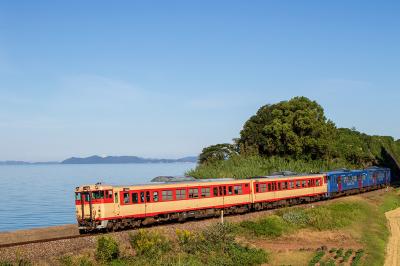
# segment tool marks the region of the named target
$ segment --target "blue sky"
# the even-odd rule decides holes
[[[204,146],[230,141],[238,136],[243,124],[262,105],[303,95],[319,102],[324,108],[327,116],[340,127],[354,127],[369,134],[390,135],[400,139],[400,124],[393,121],[399,116],[400,84],[400,2],[395,1],[129,1],[0,1],[0,160],[8,159],[37,161],[58,160],[71,156],[106,155],[133,155],[170,158],[198,154]]]

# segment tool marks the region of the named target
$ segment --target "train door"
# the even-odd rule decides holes
[[[226,205],[225,204],[226,187],[227,186],[219,186],[219,196],[222,197],[222,206]]]
[[[341,192],[342,190],[342,176],[338,176],[337,179],[338,188],[338,192]]]
[[[119,192],[114,192],[114,214],[117,216],[119,216],[120,212],[120,205]]]
[[[87,192],[82,192],[81,200],[82,216],[83,219],[87,218],[92,219],[92,214],[93,208],[92,203],[91,192],[89,192],[85,191]]]
[[[147,216],[148,213],[152,213],[151,204],[150,206],[151,199],[151,195],[150,191],[141,191],[140,194],[141,199],[144,204],[145,208],[144,209],[145,216]]]
[[[362,188],[363,184],[362,186],[362,175],[361,174],[357,176],[358,184],[358,188]]]

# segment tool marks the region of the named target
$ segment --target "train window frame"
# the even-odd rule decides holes
[[[296,184],[295,185],[296,189],[297,189],[301,188],[301,184],[300,180],[296,180]]]
[[[256,193],[259,193],[259,183],[256,183],[255,185],[255,189]]]
[[[139,202],[139,196],[137,192],[133,192],[132,194],[131,192],[131,196],[132,204],[138,204]]]
[[[315,184],[317,186],[321,186],[321,179],[319,178],[314,181],[316,181]]]
[[[153,191],[153,202],[158,202],[159,198],[158,191]]]
[[[80,192],[76,192],[75,195],[75,200],[77,201],[81,201],[81,193]]]
[[[190,199],[194,199],[199,198],[199,189],[197,188],[189,188],[188,195]]]
[[[235,195],[239,195],[243,194],[242,187],[242,185],[235,185],[234,188],[234,193]]]
[[[140,201],[141,203],[145,203],[145,196],[144,191],[141,191],[140,194]]]
[[[218,197],[219,196],[218,193],[218,187],[213,187],[213,195],[214,197]]]
[[[282,190],[286,190],[287,188],[287,182],[285,181],[280,183],[283,183],[281,184],[281,188]]]
[[[114,199],[115,203],[119,203],[119,201],[118,192],[115,192],[114,195]]]
[[[187,193],[186,189],[182,188],[178,189],[177,188],[175,192],[176,194],[176,199],[179,200],[183,200],[187,198],[187,194],[186,196]]]
[[[266,192],[267,190],[267,184],[265,183],[261,183],[260,186],[260,190],[261,194],[262,192]]]
[[[145,196],[146,198],[146,202],[151,202],[151,198],[150,191],[146,191]]]
[[[233,186],[228,186],[228,195],[233,195]]]
[[[295,189],[295,182],[296,181],[292,180],[290,182],[290,189]]]
[[[210,197],[210,187],[202,187],[201,190],[201,196],[202,198],[206,198]]]
[[[128,192],[123,192],[123,200],[124,204],[129,204],[130,203],[130,199],[129,194]]]
[[[95,190],[97,191],[92,191],[92,199],[95,200],[104,199],[105,194],[103,190]]]
[[[281,190],[281,182],[277,182],[277,190]]]
[[[172,201],[173,199],[173,191],[171,190],[162,190],[161,197],[163,202],[164,201]]]

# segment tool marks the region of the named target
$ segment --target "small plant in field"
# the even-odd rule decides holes
[[[93,264],[91,260],[87,256],[83,256],[79,258],[78,259],[76,264],[73,265],[84,266],[93,266]]]
[[[343,256],[343,248],[339,248],[337,251],[335,256],[333,257],[336,259],[337,259]]]
[[[338,250],[335,248],[331,248],[329,251],[329,253],[334,253]]]
[[[134,233],[130,235],[130,241],[133,248],[136,251],[137,255],[144,256],[150,258],[156,258],[172,249],[172,244],[170,240],[165,237],[165,236],[158,232],[144,230],[141,229]]]
[[[60,257],[58,260],[61,265],[66,266],[73,266],[74,264],[73,258],[71,256],[67,255]]]
[[[279,216],[275,215],[271,215],[256,221],[244,221],[239,224],[239,227],[249,231],[256,236],[274,237],[278,237],[282,235],[288,230],[287,223]]]
[[[353,254],[353,250],[352,249],[348,249],[345,253],[343,257],[343,262],[347,262],[352,254]]]
[[[320,261],[325,254],[325,251],[321,250],[317,251],[316,253],[309,263],[309,266],[313,266],[319,262],[320,262]]]
[[[359,265],[360,262],[363,255],[364,255],[364,250],[362,249],[358,249],[360,250],[357,250],[354,258],[353,259],[351,263],[351,266],[354,266]]]
[[[97,241],[96,255],[96,259],[103,262],[108,262],[118,258],[120,253],[119,246],[117,242],[112,238],[111,237],[101,236]]]

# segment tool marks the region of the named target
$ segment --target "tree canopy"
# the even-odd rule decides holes
[[[296,97],[288,101],[283,101],[276,104],[266,105],[260,108],[257,113],[246,122],[240,134],[239,144],[243,151],[248,150],[257,151],[258,155],[288,157],[313,159],[329,157],[331,154],[330,144],[335,134],[335,125],[325,117],[323,108],[316,102],[312,101],[305,97]]]

